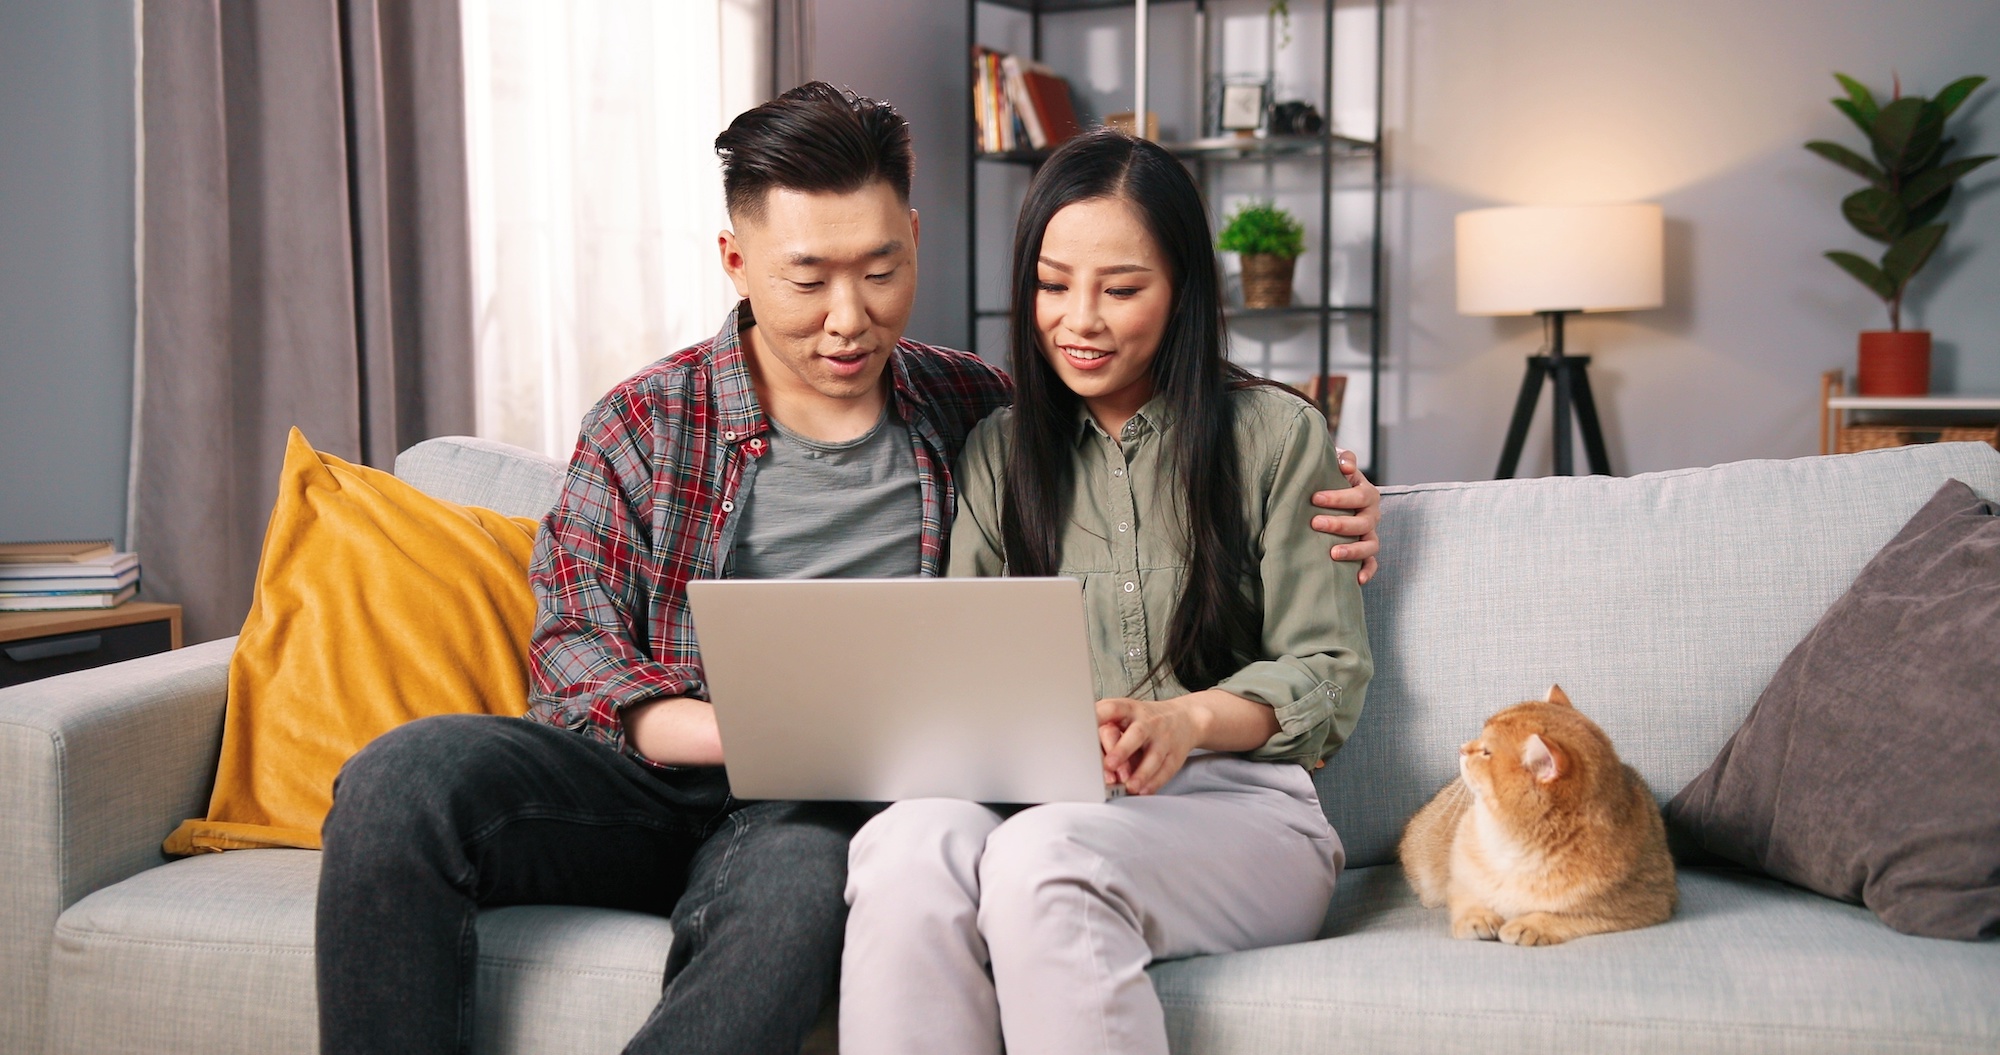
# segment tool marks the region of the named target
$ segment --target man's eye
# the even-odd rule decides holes
[[[810,281],[792,280],[792,284],[801,291],[806,292],[814,291],[821,287],[824,283],[820,281]]]
[[[883,282],[891,278],[895,273],[894,268],[890,271],[868,275],[867,278],[874,281]]]

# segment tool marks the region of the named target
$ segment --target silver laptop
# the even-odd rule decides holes
[[[998,804],[1105,800],[1081,584],[1069,578],[910,579],[697,580],[686,587],[733,792],[740,798],[875,801],[943,796]]]

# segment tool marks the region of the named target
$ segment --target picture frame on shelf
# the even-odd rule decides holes
[[[1239,82],[1224,82],[1220,90],[1218,127],[1223,131],[1239,133],[1254,132],[1262,127],[1266,108],[1267,85],[1262,82]]]

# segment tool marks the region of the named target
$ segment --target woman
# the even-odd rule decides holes
[[[1151,961],[1312,939],[1321,924],[1344,853],[1320,809],[1309,776],[1352,730],[1371,669],[1355,565],[1331,563],[1296,510],[1314,490],[1345,486],[1323,417],[1289,390],[1258,382],[1227,364],[1217,273],[1201,196],[1182,166],[1156,145],[1104,130],[1072,140],[1049,160],[1030,189],[1015,236],[1011,365],[1016,404],[979,425],[960,460],[961,494],[949,565],[951,575],[1069,575],[1084,582],[1106,780],[1127,793],[1104,804],[1045,804],[1010,814],[958,799],[902,801],[867,823],[851,846],[840,1032],[846,1052],[990,1053],[1095,1052],[1167,1052],[1163,1012],[1143,968]]]

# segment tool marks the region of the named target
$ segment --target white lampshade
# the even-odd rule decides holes
[[[1499,207],[1462,212],[1456,216],[1457,310],[1467,315],[1523,315],[1546,311],[1598,312],[1655,308],[1663,304],[1663,216],[1658,204]]]

